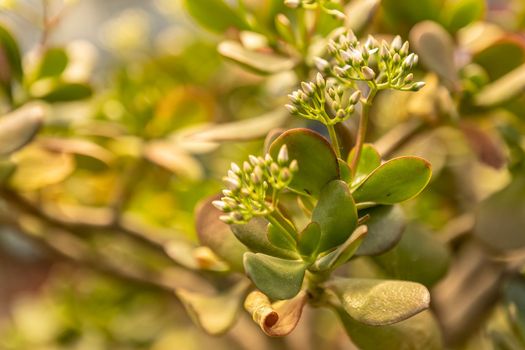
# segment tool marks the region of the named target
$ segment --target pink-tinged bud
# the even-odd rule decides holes
[[[369,67],[367,66],[363,66],[361,69],[361,71],[363,75],[366,80],[372,80],[374,79],[376,75],[374,71]]]

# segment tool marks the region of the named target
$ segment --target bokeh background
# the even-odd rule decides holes
[[[307,310],[296,331],[284,339],[268,339],[244,311],[231,331],[217,338],[208,335],[194,324],[173,292],[180,287],[210,292],[228,287],[232,279],[211,251],[198,245],[194,213],[197,202],[221,190],[221,177],[232,161],[241,161],[249,154],[260,154],[266,133],[277,127],[305,126],[304,122],[288,115],[282,107],[302,75],[292,70],[255,73],[218,53],[217,44],[226,39],[239,41],[250,50],[267,53],[263,36],[279,37],[274,18],[277,13],[292,13],[278,1],[245,1],[248,11],[259,25],[257,33],[207,23],[221,23],[212,12],[195,21],[181,0],[0,0],[0,25],[10,31],[20,47],[24,76],[18,77],[4,48],[0,62],[1,97],[0,142],[0,350],[111,349],[355,349],[334,316],[328,310]],[[523,349],[525,345],[525,283],[522,277],[525,209],[524,151],[525,105],[525,0],[354,0],[340,2],[351,19],[354,12],[363,15],[353,22],[361,34],[372,33],[389,38],[396,34],[413,41],[415,26],[428,19],[439,24],[450,37],[450,55],[437,62],[424,62],[417,73],[428,85],[420,94],[383,93],[373,111],[370,140],[376,140],[385,154],[418,154],[432,161],[434,173],[431,185],[419,198],[404,205],[412,222],[399,249],[371,261],[362,259],[351,264],[347,272],[359,276],[383,276],[418,281],[432,288],[435,312],[448,345],[460,349]],[[9,133],[2,132],[3,122],[19,107],[29,119]],[[341,23],[324,16],[313,38],[324,37]],[[303,57],[303,77],[311,76],[313,50]],[[485,88],[512,73],[511,79],[486,92]],[[322,131],[318,124],[311,123],[307,126]],[[490,198],[506,189],[496,200]],[[225,1],[235,8],[237,1]]]

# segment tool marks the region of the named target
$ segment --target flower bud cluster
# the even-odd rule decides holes
[[[424,86],[424,82],[415,82],[411,70],[418,62],[418,55],[409,52],[409,45],[408,41],[403,42],[400,36],[396,36],[390,43],[384,40],[380,44],[371,34],[365,43],[360,43],[352,31],[340,35],[336,40],[330,40],[328,44],[328,50],[332,58],[328,60],[319,57],[315,61],[316,65],[319,70],[335,77],[341,81],[352,84],[356,81],[366,81],[374,85],[379,90],[388,88],[406,91],[417,91]]]
[[[358,90],[349,95],[345,90],[341,84],[337,84],[335,80],[331,79],[327,82],[324,78],[321,73],[318,73],[315,81],[301,83],[301,88],[288,95],[290,99],[291,104],[287,104],[286,107],[291,114],[297,115],[306,118],[319,121],[326,125],[333,125],[343,121],[349,117],[355,110],[355,106],[359,101],[362,93]]]
[[[295,8],[314,9],[320,8],[326,13],[330,15],[339,20],[343,20],[346,18],[344,13],[336,9],[330,8],[325,6],[326,3],[333,2],[337,3],[337,0],[284,0],[285,5],[291,8]]]
[[[252,217],[269,215],[273,211],[277,204],[278,197],[279,192],[287,186],[291,182],[294,173],[298,171],[298,164],[296,160],[290,160],[288,154],[287,146],[283,145],[280,150],[276,161],[268,154],[264,157],[249,156],[249,161],[245,161],[241,167],[233,162],[227,176],[223,178],[227,188],[223,190],[223,198],[212,203],[218,209],[227,214],[220,217],[222,221],[228,224],[240,224],[247,223]]]

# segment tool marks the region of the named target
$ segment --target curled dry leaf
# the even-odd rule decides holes
[[[293,298],[288,300],[284,300],[273,303],[271,303],[267,296],[258,291],[252,291],[247,297],[244,304],[245,308],[252,316],[254,320],[268,336],[277,337],[286,336],[294,330],[300,320],[303,308],[307,300],[307,295],[305,291],[302,291]]]

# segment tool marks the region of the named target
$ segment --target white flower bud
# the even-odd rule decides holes
[[[257,166],[259,163],[259,159],[256,157],[252,155],[248,155],[250,156],[248,157],[250,162],[253,166]]]
[[[363,66],[361,69],[361,71],[363,75],[366,80],[372,80],[374,79],[376,75],[374,71],[369,67],[367,66]]]
[[[307,97],[308,95],[312,95],[314,93],[314,89],[311,84],[310,84],[306,82],[301,82],[301,86],[303,90],[306,93]]]
[[[378,47],[378,43],[376,39],[371,35],[369,35],[364,45],[367,50],[371,50]]]
[[[337,76],[341,77],[345,75],[346,71],[345,69],[340,67],[341,66],[337,66],[334,68],[334,72]],[[347,67],[346,65],[345,67]]]
[[[241,172],[241,170],[239,166],[234,162],[232,162],[230,168],[231,166],[231,170],[236,174],[239,175]]]
[[[324,87],[326,84],[326,82],[324,78],[321,73],[318,72],[316,76],[316,84],[320,87]]]
[[[280,148],[277,159],[278,163],[278,164],[282,166],[287,164],[289,162],[289,158],[288,151],[286,144],[285,144]]]
[[[292,160],[289,166],[290,171],[293,172],[297,172],[299,169],[298,163],[296,159]]]
[[[252,170],[252,166],[246,161],[244,161],[243,164],[243,171],[247,173],[251,172]]]
[[[329,68],[329,62],[326,60],[322,58],[318,57],[314,57],[314,63],[316,67],[319,71],[324,72]]]
[[[410,89],[412,91],[418,91],[423,88],[426,84],[425,82],[417,82],[413,84]]]
[[[225,223],[228,224],[232,224],[234,223],[234,219],[229,215],[222,215],[218,217],[220,218],[219,219]]]
[[[240,183],[238,179],[231,178],[229,177],[225,177],[223,180],[225,183],[228,189],[232,190],[230,191],[235,191],[240,189]]]
[[[396,51],[399,51],[401,48],[403,43],[401,38],[398,34],[397,36],[395,36],[391,43],[390,47]]]
[[[288,182],[291,178],[291,174],[289,169],[285,168],[284,168],[281,173],[280,176],[280,180],[284,182]]]
[[[212,201],[212,205],[216,208],[221,211],[226,212],[230,209],[228,205],[224,202],[219,200],[214,200],[216,201]]]
[[[339,119],[343,119],[345,116],[346,115],[344,110],[342,109],[338,109],[340,110],[337,110],[336,114],[336,118]]]
[[[350,104],[353,105],[357,104],[357,103],[361,97],[361,91],[359,90],[357,90],[350,96],[349,101]]]
[[[414,77],[412,73],[410,73],[405,77],[404,82],[406,83],[410,83],[412,82]]]
[[[298,112],[297,106],[296,108],[295,106],[290,104],[286,104],[285,107],[291,115],[292,114],[297,114]]]
[[[406,56],[408,54],[409,48],[409,43],[410,42],[406,41],[405,42],[399,51],[399,54],[402,56]]]

